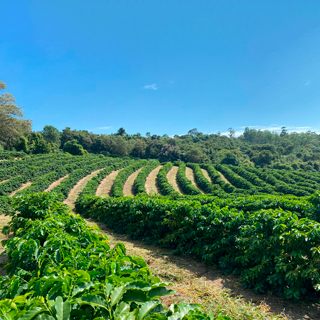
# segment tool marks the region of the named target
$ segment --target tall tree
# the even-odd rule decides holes
[[[122,127],[118,129],[117,134],[118,135],[122,136],[126,135],[126,132],[124,128]]]
[[[25,135],[31,132],[31,120],[23,119],[23,113],[22,108],[17,106],[15,103],[15,99],[12,94],[7,93],[3,93],[0,97],[0,144],[8,148]],[[0,82],[0,91],[6,90],[6,85],[4,82]]]
[[[231,127],[228,128],[229,133],[229,137],[231,138],[235,137],[235,130]]]
[[[42,134],[44,138],[46,141],[56,145],[60,146],[60,140],[61,134],[58,129],[50,125],[46,125],[42,131]]]

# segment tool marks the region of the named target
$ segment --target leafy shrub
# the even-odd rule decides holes
[[[111,249],[107,243],[107,238],[95,229],[88,227],[83,219],[78,216],[71,215],[66,207],[57,207],[56,200],[52,194],[38,194],[19,199],[20,205],[15,208],[20,216],[29,216],[38,220],[28,220],[22,228],[16,230],[14,238],[8,240],[5,245],[5,249],[10,261],[6,267],[9,274],[0,279],[0,317],[6,319],[84,319],[120,319],[147,320],[156,319],[167,320],[171,319],[202,320],[230,319],[222,316],[214,317],[211,313],[209,317],[200,311],[200,306],[192,304],[188,305],[182,303],[178,305],[172,305],[167,309],[160,301],[161,297],[169,295],[174,292],[166,288],[170,283],[162,282],[152,275],[143,258],[126,255],[125,247],[120,243]],[[33,214],[38,211],[42,211],[41,215]]]
[[[176,178],[178,184],[181,190],[186,194],[190,195],[194,195],[201,194],[201,191],[197,188],[193,186],[191,182],[186,176],[186,164],[183,162],[179,162],[179,167]]]

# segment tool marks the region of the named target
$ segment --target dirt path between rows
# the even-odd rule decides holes
[[[12,192],[9,196],[9,197],[13,197],[17,192],[22,190],[30,186],[31,186],[32,182],[28,182],[24,184],[20,187],[20,188]]]
[[[157,193],[155,194],[160,194],[159,188],[158,188],[156,179],[158,174],[160,170],[163,166],[161,165],[151,171],[146,180],[146,182],[145,186],[147,194],[152,194]]]
[[[10,180],[8,179],[1,181],[0,184],[4,183]]]
[[[205,193],[202,190],[197,184],[195,180],[194,172],[193,171],[190,167],[186,167],[186,176],[188,180],[190,180],[193,186],[200,190],[203,195]]]
[[[99,196],[103,197],[107,197],[111,196],[111,192],[113,183],[119,173],[122,169],[121,169],[114,171],[105,177],[101,182],[98,188],[97,187],[96,195]]]
[[[167,177],[169,184],[171,184],[173,188],[181,194],[184,194],[180,188],[179,187],[176,180],[176,176],[179,168],[178,166],[173,166],[171,170],[167,173]]]
[[[202,169],[201,170],[205,178],[212,184],[212,181],[207,171],[208,170]]]
[[[129,255],[140,256],[147,262],[148,266],[152,271],[153,275],[160,277],[162,281],[168,281],[173,283],[173,288],[176,292],[175,295],[164,298],[163,302],[167,304],[176,303],[183,301],[191,303],[199,303],[203,305],[207,311],[211,310],[215,312],[219,306],[221,312],[238,320],[243,319],[290,319],[294,320],[309,319],[320,319],[320,305],[315,303],[294,302],[270,295],[260,295],[249,289],[244,289],[241,285],[240,278],[232,275],[223,275],[216,269],[201,262],[199,262],[187,256],[178,256],[174,254],[172,250],[160,248],[155,246],[145,244],[141,241],[131,239],[125,235],[121,234],[116,234],[109,229],[102,223],[96,223],[89,219],[85,219],[89,225],[96,225],[100,227],[103,234],[107,235],[110,241],[111,248],[118,242],[122,242],[125,246]]]
[[[134,192],[133,187],[134,181],[139,173],[142,169],[141,167],[140,169],[139,169],[130,175],[125,183],[123,190],[124,197],[125,196],[129,196],[133,197],[134,196]]]
[[[0,256],[0,276],[2,276],[6,275],[6,273],[3,267],[8,263],[8,258],[6,254]],[[0,215],[0,232],[4,226],[11,220],[10,217],[4,215]],[[5,240],[9,238],[1,232],[0,233],[0,254],[4,251],[4,247],[2,243],[2,240]]]
[[[233,186],[221,172],[217,171],[220,175],[222,179],[223,180],[227,183]]]
[[[69,174],[65,176],[60,178],[60,179],[57,180],[52,183],[45,191],[48,192],[50,191],[58,185],[66,178],[70,175]]]
[[[64,203],[71,207],[73,210],[75,203],[75,202],[79,194],[85,187],[88,182],[89,181],[103,169],[100,169],[93,172],[80,180],[71,190],[66,200],[64,200]]]

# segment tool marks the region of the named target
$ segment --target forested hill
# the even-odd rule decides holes
[[[101,153],[105,155],[124,156],[131,156],[139,158],[154,158],[163,162],[181,160],[188,162],[225,164],[281,168],[289,168],[309,170],[320,170],[320,135],[312,132],[300,133],[288,133],[284,127],[281,133],[275,133],[246,128],[241,136],[235,137],[231,128],[229,136],[217,134],[204,134],[194,129],[183,135],[171,137],[167,135],[160,136],[148,133],[144,137],[139,133],[131,135],[126,133],[124,128],[120,128],[117,133],[109,135],[103,134],[99,135],[83,130],[72,130],[68,127],[61,132],[52,126],[45,126],[41,132],[31,132],[4,144],[5,149],[21,151],[28,153],[44,153],[64,151],[72,154]]]
[[[91,133],[85,130],[72,130],[68,127],[60,131],[52,126],[45,126],[41,132],[32,132],[31,120],[24,119],[22,109],[15,104],[15,99],[11,94],[3,93],[0,97],[0,150],[22,151],[31,154],[38,154],[64,151],[75,155],[89,153],[99,153],[107,155],[157,159],[162,162],[179,160],[196,163],[208,163],[268,167],[283,169],[289,168],[320,171],[320,135],[313,132],[299,133],[289,133],[284,126],[280,133],[252,129],[246,128],[241,136],[236,137],[233,129],[229,128],[229,135],[213,134],[204,134],[195,129],[189,130],[187,134],[170,137],[165,134],[161,136],[149,133],[143,135],[139,133],[128,135],[124,128],[120,128],[116,133],[108,135]],[[0,91],[7,89],[5,83],[0,81]]]

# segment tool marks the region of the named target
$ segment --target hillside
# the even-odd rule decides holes
[[[320,278],[318,271],[318,257],[315,251],[319,244],[320,224],[318,204],[320,173],[301,170],[249,167],[241,165],[185,163],[181,161],[161,163],[157,160],[135,159],[90,154],[75,156],[65,153],[41,155],[28,155],[17,152],[4,152],[0,164],[0,208],[2,213],[11,212],[12,199],[26,199],[26,206],[35,193],[47,191],[43,194],[60,194],[60,200],[84,216],[121,234],[127,234],[130,238],[143,240],[147,244],[159,245],[179,254],[200,260],[207,264],[217,266],[220,272],[236,275],[235,283],[241,279],[242,285],[260,294],[270,292],[279,296],[278,303],[287,305],[288,311],[286,315],[289,319],[293,314],[294,307],[280,299],[288,299],[317,301]],[[237,309],[232,299],[228,297],[226,315],[238,320]],[[250,308],[244,300],[240,308],[243,319]],[[309,307],[298,311],[313,314],[318,309]],[[184,292],[183,299],[195,302],[194,298]],[[216,312],[204,300],[199,299],[209,310]],[[218,290],[217,302],[225,294]],[[272,314],[264,313],[264,319],[273,318]],[[255,308],[254,317],[263,315]],[[279,312],[279,307],[273,305],[274,312]],[[158,263],[166,263],[160,255]],[[185,284],[176,282],[177,289]],[[197,290],[204,290],[200,283]]]

